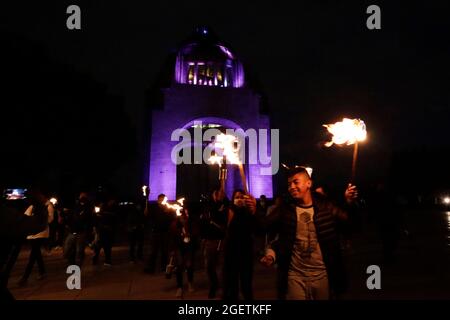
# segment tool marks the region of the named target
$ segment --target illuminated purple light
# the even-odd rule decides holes
[[[218,46],[225,55],[224,61],[220,63],[216,62],[194,61],[185,61],[185,56],[191,52],[195,46],[195,44],[190,44],[179,51],[175,65],[175,83],[186,84],[203,85],[240,88],[244,86],[244,72],[242,64],[238,61],[228,49],[223,46],[219,45]],[[230,75],[232,76],[229,80],[226,71],[223,77],[223,83],[219,83],[217,79],[217,72],[214,76],[214,81],[210,81],[198,79],[198,66],[206,66],[207,64],[216,70],[231,69]],[[189,66],[194,66],[193,76],[194,76],[193,81],[188,79]]]
[[[173,164],[170,157],[172,149],[177,143],[170,141],[170,132],[176,129],[173,123],[162,120],[155,117],[156,122],[160,127],[165,129],[159,132],[166,132],[165,136],[156,135],[152,135],[152,145],[149,175],[150,184],[150,200],[155,200],[159,193],[164,193],[171,200],[175,200],[176,196],[177,170],[175,164]],[[245,165],[249,188],[249,190],[256,198],[264,194],[269,198],[273,198],[272,181],[272,176],[265,176],[260,174],[260,169],[267,166],[257,164]],[[203,117],[187,122],[182,129],[188,129],[193,126],[196,122],[202,122],[203,125],[210,124],[220,125],[226,128],[235,129],[243,129],[240,125],[231,120],[217,117]],[[241,180],[234,177],[233,172],[236,172],[236,167],[229,170],[229,179],[227,183],[227,195],[231,196],[234,189],[242,187]],[[268,141],[268,150],[270,150],[270,141]]]
[[[221,45],[218,46],[222,52],[228,56],[228,58],[233,59],[234,59],[234,57],[230,51],[225,47]]]

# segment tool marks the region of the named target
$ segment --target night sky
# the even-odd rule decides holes
[[[146,131],[144,123],[149,94],[157,82],[166,60],[198,25],[207,25],[236,52],[267,102],[273,128],[279,128],[281,135],[280,160],[288,164],[308,164],[316,169],[319,180],[331,185],[340,185],[350,178],[352,147],[324,148],[322,143],[329,138],[321,124],[339,121],[344,117],[361,118],[367,123],[368,141],[361,146],[357,181],[366,187],[382,179],[399,188],[415,191],[449,187],[450,140],[447,127],[450,120],[449,81],[449,18],[445,2],[377,2],[297,1],[264,3],[260,2],[194,2],[148,1],[141,3],[98,1],[62,1],[42,3],[19,3],[3,5],[0,29],[2,37],[2,106],[0,120],[0,131],[3,143],[1,173],[5,184],[26,184],[33,180],[45,179],[56,188],[76,188],[100,184],[111,184],[122,194],[142,184],[141,169]],[[66,7],[71,4],[80,5],[82,13],[82,30],[66,29]],[[382,30],[368,30],[366,9],[372,3],[381,7]],[[275,177],[276,185],[283,186],[282,175]],[[71,187],[67,187],[65,181],[71,181]]]

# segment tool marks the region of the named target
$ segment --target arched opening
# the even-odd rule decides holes
[[[186,148],[190,148],[191,164],[178,164],[176,172],[177,178],[176,193],[177,197],[184,197],[192,201],[198,201],[203,196],[208,196],[214,188],[219,186],[219,166],[208,164],[203,161],[200,163],[194,163],[194,156],[196,151],[203,155],[205,148],[210,148],[210,142],[206,141],[199,144],[194,143],[185,147],[182,152],[186,152]],[[226,119],[207,117],[193,120],[184,126],[184,129],[188,130],[193,138],[194,136],[194,129],[201,121],[202,131],[202,136],[206,129],[213,128],[225,133],[226,129],[238,129],[241,127],[232,121]],[[226,194],[230,197],[234,189],[243,187],[237,166],[231,165],[227,166],[228,171],[226,185]]]

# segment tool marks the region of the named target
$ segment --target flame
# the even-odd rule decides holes
[[[57,199],[53,197],[54,198],[52,198],[49,200],[52,204],[54,207],[58,202],[58,200]]]
[[[176,211],[176,215],[178,216],[182,216],[181,211],[183,209],[184,203],[185,198],[182,198],[178,199],[176,204],[169,204],[168,202],[168,198],[165,196],[161,204],[166,206],[166,207],[170,209],[174,209]]]
[[[95,209],[94,207],[95,213],[99,213],[100,211],[100,207],[96,206]]]
[[[352,119],[344,118],[342,122],[337,122],[333,124],[329,124],[323,125],[333,136],[331,141],[327,142],[324,146],[329,147],[335,144],[339,145],[343,144],[350,145],[365,140],[367,135],[366,128],[364,121],[357,119]]]
[[[147,196],[146,191],[147,186],[145,185],[143,185],[142,188],[143,196]]]
[[[225,156],[227,164],[241,164],[239,157],[239,146],[237,137],[233,135],[221,134],[217,135],[214,144],[213,142],[214,150],[219,150],[218,155],[213,155],[207,160],[212,164],[222,164],[224,158]]]

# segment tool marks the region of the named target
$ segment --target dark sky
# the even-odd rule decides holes
[[[321,124],[339,121],[343,116],[364,118],[368,128],[369,139],[361,148],[360,175],[370,182],[380,177],[397,175],[401,181],[415,168],[423,166],[430,168],[428,182],[443,186],[448,180],[448,160],[450,141],[447,131],[450,115],[449,94],[449,22],[445,2],[406,2],[322,1],[284,1],[194,2],[148,1],[140,3],[101,1],[57,1],[45,3],[19,3],[3,7],[1,30],[15,43],[24,42],[53,64],[68,66],[71,74],[84,75],[120,106],[128,116],[137,141],[135,153],[119,162],[114,170],[120,176],[135,175],[130,181],[137,183],[142,139],[145,134],[143,126],[146,90],[153,85],[169,53],[174,52],[180,42],[187,38],[196,25],[210,25],[223,41],[229,43],[247,67],[257,78],[268,101],[273,127],[281,130],[281,161],[289,163],[307,163],[320,168],[322,175],[342,179],[350,170],[351,148],[324,149],[320,144],[327,138]],[[66,6],[77,3],[82,9],[82,31],[69,31],[66,27]],[[373,31],[366,28],[366,9],[369,4],[379,4],[382,14],[382,29]],[[20,126],[20,120],[16,117],[7,123]],[[23,63],[18,58],[10,62],[12,66]],[[38,105],[18,106],[25,110]],[[69,108],[70,104],[61,103],[61,108]]]

